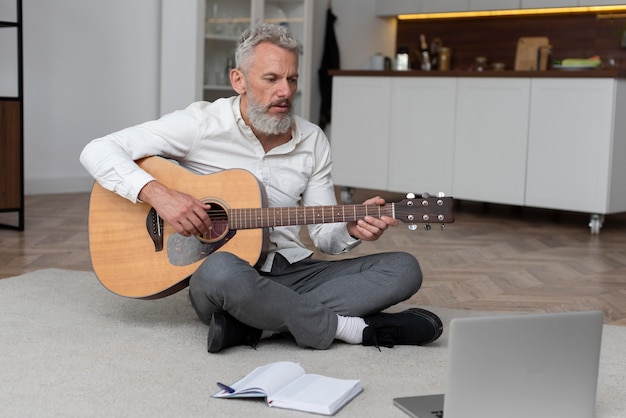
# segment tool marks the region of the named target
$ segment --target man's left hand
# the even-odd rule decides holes
[[[348,232],[352,237],[366,241],[375,241],[381,236],[388,227],[393,226],[397,226],[398,221],[392,217],[384,216],[377,218],[369,215],[355,222],[350,222],[347,224]],[[367,200],[362,204],[367,205],[385,205],[385,200],[379,196]]]

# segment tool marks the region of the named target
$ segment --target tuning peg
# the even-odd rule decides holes
[[[443,192],[438,192],[437,196],[438,198],[442,198],[446,197],[446,194]]]
[[[443,232],[445,229],[446,224],[445,226],[445,224],[441,224],[440,227]]]
[[[432,228],[430,224],[425,224],[424,228],[426,231],[430,231]]]
[[[426,192],[425,192],[423,193],[422,194],[422,198],[426,199],[430,198],[430,194]]]
[[[413,193],[407,193],[406,198],[409,199],[413,199],[417,196]]]
[[[414,231],[417,229],[417,225],[415,224],[409,224],[408,227],[409,230]]]

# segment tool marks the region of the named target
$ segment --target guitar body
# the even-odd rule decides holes
[[[182,265],[174,265],[168,256],[168,246],[173,235],[180,237],[168,223],[163,223],[162,234],[163,249],[158,252],[149,232],[151,206],[143,203],[133,203],[103,188],[95,182],[91,195],[89,214],[89,241],[91,257],[95,273],[102,284],[111,291],[122,296],[145,299],[155,299],[167,296],[180,290],[188,285],[189,276],[198,268],[204,258]],[[168,187],[191,195],[209,203],[217,202],[226,209],[265,207],[264,189],[252,174],[244,170],[229,170],[209,175],[196,175],[180,166],[158,157],[148,157],[136,163]],[[264,261],[267,244],[267,229],[240,229],[233,236],[223,240],[215,251],[228,251],[247,261],[253,266],[259,266]]]

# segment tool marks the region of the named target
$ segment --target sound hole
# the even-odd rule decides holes
[[[220,240],[224,238],[228,232],[228,213],[224,207],[218,203],[214,202],[207,202],[211,205],[211,209],[207,212],[212,222],[212,229],[208,233],[198,238],[203,242],[212,243]]]

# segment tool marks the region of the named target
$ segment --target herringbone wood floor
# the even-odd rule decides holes
[[[422,230],[410,231],[403,224],[388,231],[378,242],[361,244],[349,256],[381,251],[402,250],[415,254],[420,260],[424,275],[423,288],[410,300],[416,303],[435,306],[480,310],[523,311],[548,312],[591,309],[603,309],[607,323],[626,325],[626,214],[608,215],[600,235],[591,235],[587,224],[589,215],[465,202],[458,202],[455,211],[456,222],[442,231],[434,225],[431,231]],[[58,268],[91,271],[88,247],[87,217],[89,194],[67,194],[63,195],[31,196],[26,198],[26,230],[22,232],[0,229],[0,279],[44,268]],[[359,202],[372,193],[358,190],[355,201]],[[402,196],[387,193],[383,195],[389,201],[401,200]],[[0,214],[0,223],[10,214]]]

